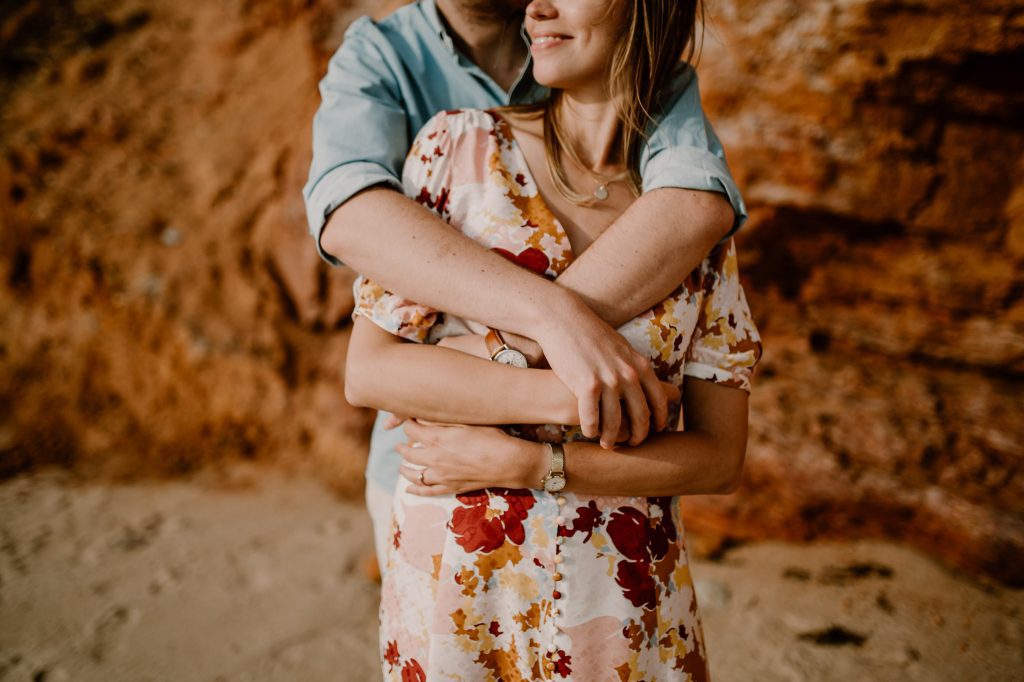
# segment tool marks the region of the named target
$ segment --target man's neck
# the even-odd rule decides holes
[[[522,12],[509,7],[497,7],[498,3],[481,0],[436,0],[437,8],[457,49],[476,64],[506,91],[510,90],[521,72],[527,57],[527,48],[520,35],[523,16]]]

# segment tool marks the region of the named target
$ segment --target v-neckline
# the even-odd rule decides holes
[[[534,177],[534,173],[521,147],[512,130],[512,126],[505,117],[493,109],[487,109],[486,113],[490,115],[495,124],[495,131],[507,140],[525,171],[527,179],[535,186],[540,206],[550,217],[557,231],[565,240],[567,246],[566,257],[567,264],[566,269],[577,259],[578,253],[570,238],[568,233],[561,221],[550,207],[541,192],[539,184]],[[540,226],[533,226],[536,231]],[[558,273],[556,277],[562,275]]]

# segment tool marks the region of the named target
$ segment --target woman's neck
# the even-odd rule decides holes
[[[613,175],[623,170],[624,160],[617,158],[615,144],[619,132],[620,124],[616,105],[606,94],[571,90],[563,90],[559,99],[557,115],[562,129],[579,158],[586,166],[585,170],[602,175]]]
[[[437,0],[437,8],[457,49],[476,64],[506,91],[511,89],[519,75],[528,56],[527,48],[520,36],[523,16],[521,11],[495,2],[482,2],[478,0]]]

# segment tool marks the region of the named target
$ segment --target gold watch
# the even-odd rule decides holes
[[[565,465],[565,453],[562,444],[546,443],[549,449],[551,457],[550,469],[548,473],[541,482],[542,489],[550,493],[555,493],[561,491],[566,486]]]

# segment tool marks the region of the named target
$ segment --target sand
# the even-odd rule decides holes
[[[339,499],[314,480],[253,472],[243,475],[234,489],[206,480],[143,484],[78,484],[66,473],[29,474],[0,484],[0,680],[138,682],[362,681],[379,679],[376,655],[376,584],[366,577],[365,561],[370,552],[370,523],[361,505]],[[1024,594],[951,573],[916,551],[880,542],[802,546],[765,542],[733,548],[718,560],[693,562],[715,681],[940,680],[1024,680]]]

